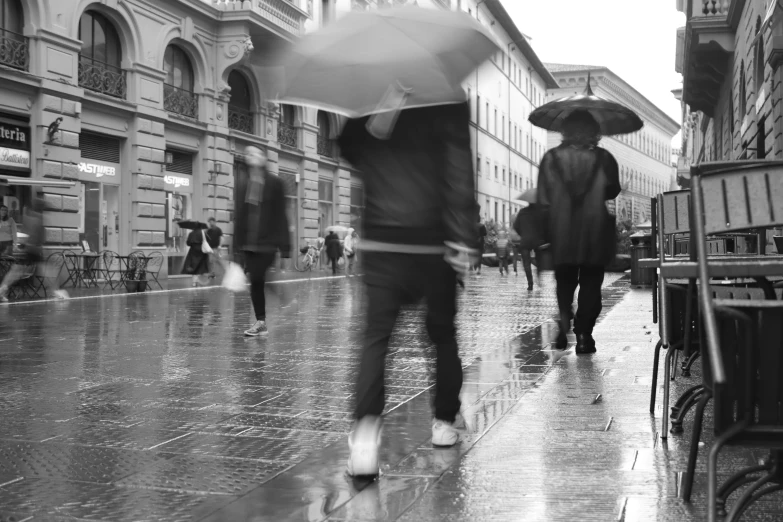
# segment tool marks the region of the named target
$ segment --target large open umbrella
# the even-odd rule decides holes
[[[557,132],[563,132],[563,123],[568,116],[576,111],[585,111],[591,114],[599,125],[601,134],[605,136],[630,133],[640,130],[644,124],[640,117],[631,109],[619,103],[596,96],[590,86],[590,79],[588,74],[587,86],[584,94],[558,99],[543,105],[529,114],[529,121],[538,127]]]
[[[401,7],[369,12],[351,12],[341,19],[299,40],[284,57],[283,76],[277,96],[271,95],[272,100],[314,106],[353,117],[411,108],[466,102],[466,97],[460,82],[499,49],[492,34],[466,13],[411,7]]]

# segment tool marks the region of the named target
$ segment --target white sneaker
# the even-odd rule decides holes
[[[347,463],[347,473],[351,476],[375,476],[379,474],[379,448],[381,440],[381,417],[375,416],[367,416],[355,423],[353,431],[349,435],[349,440],[350,456]]]
[[[253,326],[244,332],[244,336],[257,336],[268,333],[268,330],[265,321],[258,320]]]
[[[64,290],[55,290],[53,293],[55,298],[66,300],[64,299],[69,299],[70,297],[68,292]]]
[[[436,446],[444,446],[446,447],[455,445],[459,439],[460,432],[466,430],[466,424],[461,414],[457,414],[454,422],[448,422],[443,420],[435,419],[432,426],[432,444]]]

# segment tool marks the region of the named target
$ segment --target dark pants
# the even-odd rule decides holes
[[[355,416],[360,419],[367,415],[381,415],[385,405],[384,388],[385,360],[391,335],[402,305],[413,303],[424,296],[427,304],[426,329],[436,348],[436,381],[434,406],[436,419],[453,422],[460,409],[459,395],[463,377],[455,335],[454,319],[456,314],[456,274],[440,255],[421,255],[368,252],[363,256],[367,301],[365,339],[356,389],[357,397]]]
[[[557,285],[557,299],[561,317],[570,319],[575,290],[579,285],[578,306],[574,322],[574,334],[591,334],[597,319],[602,309],[601,289],[604,277],[604,266],[596,266],[562,265],[555,268],[555,274]]]
[[[531,287],[533,284],[533,280],[531,254],[531,250],[520,247],[514,246],[514,269],[516,274],[517,268],[518,259],[521,258],[522,265],[527,278],[528,283]]]
[[[338,270],[339,264],[339,257],[330,257],[330,261],[333,275],[336,275]]]
[[[266,317],[265,308],[266,308],[265,291],[265,276],[267,271],[274,262],[276,256],[276,252],[245,252],[245,266],[250,284],[251,299],[256,317],[256,320],[265,321]]]

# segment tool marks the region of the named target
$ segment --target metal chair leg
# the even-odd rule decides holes
[[[708,522],[717,522],[718,515],[717,512],[718,507],[717,500],[718,483],[717,472],[718,457],[721,450],[728,442],[747,427],[747,423],[743,423],[734,425],[720,436],[716,438],[709,452],[708,461],[707,506]]]
[[[692,392],[688,397],[683,404],[681,408],[673,418],[670,418],[672,424],[670,431],[673,434],[679,434],[683,432],[682,426],[684,419],[691,407],[701,399],[703,395],[701,392]]]
[[[672,348],[668,348],[664,365],[664,398],[662,420],[662,427],[660,435],[662,439],[666,439],[668,435],[669,408],[670,392],[671,379],[670,376],[671,372],[672,360],[675,350]]]
[[[694,363],[701,357],[701,353],[698,351],[694,351],[688,359],[683,361],[683,364],[681,370],[681,375],[687,377],[691,377],[691,368]]]
[[[653,416],[655,412],[655,407],[657,391],[657,381],[658,377],[659,365],[660,353],[662,345],[662,340],[659,340],[657,344],[656,344],[654,357],[652,379],[651,391],[650,406],[650,412]]]
[[[756,495],[761,492],[763,487],[771,482],[773,474],[768,473],[757,479],[751,486],[747,488],[734,504],[726,519],[726,522],[738,521],[742,514],[753,502],[755,497],[757,499],[764,494],[756,496]],[[775,485],[772,486],[774,489]]]
[[[734,474],[722,484],[718,490],[716,503],[719,516],[726,516],[725,505],[728,498],[734,491],[746,484],[757,481],[757,477],[752,477],[748,475],[768,470],[769,465],[760,465],[744,469]]]
[[[680,411],[692,395],[700,393],[704,386],[703,384],[699,384],[691,387],[684,392],[677,401],[674,406],[671,407],[671,413],[670,418],[674,418],[678,416]]]
[[[690,502],[691,493],[693,487],[699,443],[702,430],[704,411],[707,404],[711,397],[711,393],[705,393],[699,401],[695,413],[694,424],[689,451],[689,457],[686,470],[685,483],[683,488],[682,499],[686,502]]]

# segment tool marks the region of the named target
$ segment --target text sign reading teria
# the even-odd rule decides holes
[[[193,191],[192,176],[179,174],[177,175],[168,174],[164,176],[165,187],[168,192],[184,192],[189,193]]]
[[[0,122],[0,167],[3,167],[20,170],[30,170],[30,156],[29,127]]]

